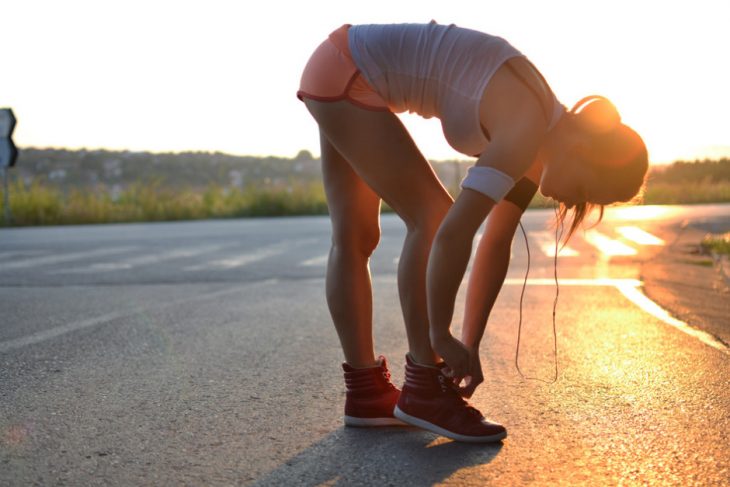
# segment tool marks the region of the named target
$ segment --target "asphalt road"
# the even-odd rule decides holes
[[[596,229],[576,236],[560,254],[558,268],[561,282],[557,316],[559,380],[553,384],[520,378],[514,365],[519,297],[527,259],[522,236],[516,235],[509,277],[495,308],[482,349],[486,380],[471,401],[488,416],[506,425],[510,436],[501,444],[486,446],[459,444],[413,428],[346,429],[341,425],[344,400],[340,350],[323,298],[325,258],[329,239],[329,220],[316,217],[0,230],[0,485],[362,485],[609,484],[728,485],[730,475],[730,352],[712,335],[663,315],[642,296],[639,263],[650,259],[688,223],[720,231],[730,223],[730,205],[688,207],[645,207],[612,211]],[[551,251],[554,245],[549,211],[530,211],[523,219],[530,243],[531,271],[526,294],[520,367],[528,375],[550,380],[553,370],[551,309],[555,293]],[[383,217],[383,238],[373,260],[377,352],[388,356],[396,384],[402,383],[406,341],[396,292],[395,268],[405,228],[391,215]],[[457,304],[455,328],[464,308]]]

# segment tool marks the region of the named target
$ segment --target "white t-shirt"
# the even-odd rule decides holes
[[[524,55],[502,38],[453,25],[443,25],[433,22],[426,24],[355,25],[349,29],[348,40],[354,62],[366,80],[383,98],[393,112],[414,112],[426,118],[436,117],[440,119],[446,140],[455,149],[464,154],[474,156],[482,153],[489,142],[481,128],[479,116],[479,103],[488,82],[500,66],[508,59]],[[553,109],[549,126],[555,125],[565,109],[553,96]]]

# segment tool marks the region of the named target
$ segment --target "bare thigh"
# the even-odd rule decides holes
[[[320,133],[321,155],[324,187],[328,203],[333,232],[333,242],[338,245],[358,251],[365,255],[369,255],[377,245],[380,237],[380,229],[379,220],[381,199],[358,175],[352,167],[334,147],[323,133]]]
[[[355,106],[346,101],[322,102],[306,99],[306,106],[319,124],[320,130],[332,148],[346,160],[358,176],[397,212],[410,228],[417,227],[441,218],[452,203],[452,199],[435,174],[428,162],[418,149],[402,123],[393,113],[367,110]]]

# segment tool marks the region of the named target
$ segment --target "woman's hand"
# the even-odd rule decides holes
[[[457,386],[461,395],[468,398],[472,396],[476,388],[482,383],[484,379],[482,371],[478,348],[467,348],[462,342],[450,335],[432,341],[432,345],[437,354],[444,360],[447,366],[443,369],[443,374],[452,379],[455,386]],[[464,386],[459,386],[462,381],[466,381]]]
[[[456,385],[469,373],[470,367],[470,356],[469,351],[465,345],[450,334],[440,338],[431,340],[434,350],[445,362],[447,366],[443,370],[443,374],[453,380]]]
[[[484,380],[479,354],[478,348],[469,348],[470,360],[469,373],[464,378],[465,385],[463,387],[459,387],[459,392],[463,397],[470,398],[473,394],[475,390]]]

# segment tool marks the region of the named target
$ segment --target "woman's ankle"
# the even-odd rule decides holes
[[[365,369],[377,367],[381,365],[381,360],[373,358],[372,360],[360,358],[356,358],[355,360],[345,360],[345,363],[349,366],[354,369]]]
[[[424,350],[418,351],[414,350],[410,350],[408,354],[415,363],[419,365],[428,366],[435,366],[439,361],[434,351],[429,349],[428,351]]]

